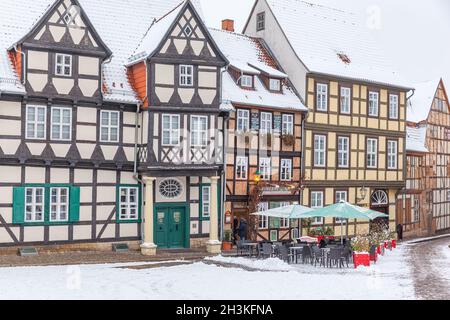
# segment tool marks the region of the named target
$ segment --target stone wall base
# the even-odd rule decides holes
[[[202,248],[206,247],[207,243],[209,240],[209,238],[196,238],[194,239],[190,239],[190,248],[195,249]]]

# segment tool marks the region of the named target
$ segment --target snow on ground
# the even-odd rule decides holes
[[[232,258],[218,257],[188,265],[178,265],[137,270],[117,268],[128,264],[0,268],[0,299],[192,299],[258,299],[262,300],[275,299],[403,299],[414,298],[414,292],[404,248],[400,247],[382,257],[377,264],[369,268],[351,269],[330,269],[301,265],[288,265],[275,259],[263,261],[254,261],[243,258]],[[209,264],[213,262],[220,263],[233,264],[237,267],[223,267]],[[268,271],[244,271],[240,265]]]

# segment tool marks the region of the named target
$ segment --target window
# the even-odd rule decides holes
[[[267,229],[269,220],[268,216],[259,216],[258,219],[258,225],[259,229]],[[267,202],[260,202],[258,205],[258,210],[259,212],[263,211],[267,211],[269,208],[269,203]]]
[[[61,54],[56,54],[55,73],[58,76],[71,77],[72,75],[72,57],[71,55]]]
[[[395,141],[388,140],[387,143],[387,161],[388,161],[387,165],[388,169],[397,169],[398,147],[397,149],[398,143],[399,142]]]
[[[325,151],[326,145],[326,136],[324,135],[315,135],[314,138],[314,166],[319,167],[325,167],[326,157],[326,149]]]
[[[44,188],[25,188],[25,222],[44,222]]]
[[[294,133],[294,116],[289,114],[283,114],[282,117],[282,134],[285,135],[293,135]]]
[[[322,111],[326,112],[328,108],[328,86],[329,85],[325,84],[318,83],[316,89],[316,107],[317,111]]]
[[[389,97],[389,118],[392,119],[398,119],[399,98],[398,96],[399,95],[390,94]]]
[[[247,75],[242,75],[240,80],[242,88],[243,87],[253,87],[253,76]]]
[[[270,232],[269,241],[273,242],[278,241],[278,230],[270,230]]]
[[[311,208],[313,209],[322,208],[324,204],[324,195],[323,191],[315,191],[311,192]],[[321,217],[314,217],[316,218],[312,218],[312,224],[314,225],[323,224],[323,218]]]
[[[261,31],[265,29],[265,12],[262,12],[257,14],[257,22],[256,20],[257,25],[256,27],[257,31]]]
[[[46,133],[46,106],[26,106],[26,139],[45,139]]]
[[[100,114],[101,120],[100,135],[100,142],[119,142],[119,111],[101,111],[101,116]]]
[[[241,180],[246,180],[248,176],[248,158],[246,157],[237,157],[236,162],[236,179]]]
[[[379,101],[379,93],[370,91],[369,94],[369,107],[368,114],[369,116],[378,117]]]
[[[262,112],[261,113],[261,133],[264,134],[272,133],[272,113]]]
[[[237,111],[237,131],[239,131],[244,132],[249,131],[250,118],[250,114],[249,110],[240,109],[238,110]]]
[[[64,188],[57,187],[53,187],[55,188],[50,188],[50,221],[57,222],[63,222],[68,221],[69,203],[69,188],[63,187]]]
[[[191,116],[191,145],[194,146],[206,146],[207,144],[207,117],[205,116]]]
[[[414,200],[414,205],[412,209],[413,211],[413,222],[419,222],[420,220],[420,203],[419,198],[415,197]]]
[[[51,140],[62,140],[66,141],[71,140],[72,120],[72,108],[54,107],[51,110]]]
[[[181,182],[175,179],[166,179],[162,181],[161,181],[159,185],[159,191],[162,196],[167,199],[172,199],[177,197],[181,195],[183,191],[183,188]]]
[[[347,191],[336,191],[335,195],[336,201],[336,203],[341,203],[339,202],[343,201],[347,202],[348,200],[347,195]],[[335,218],[335,222],[338,223],[342,223],[340,222],[346,223],[347,221],[347,219]]]
[[[444,111],[444,101],[442,99],[438,98],[434,99],[436,100],[436,109],[439,111]]]
[[[265,180],[266,181],[271,179],[271,159],[269,158],[260,158],[259,163],[259,170],[261,174],[261,180]]]
[[[136,220],[140,217],[138,215],[139,209],[138,211],[139,205],[139,187],[120,187],[119,190],[120,197],[119,202],[120,200],[119,207],[119,220]]]
[[[194,69],[192,65],[180,65],[179,69],[180,73],[179,78],[180,76],[179,82],[180,86],[193,86],[193,77]]]
[[[347,87],[341,87],[340,92],[340,112],[344,114],[350,114],[351,110],[351,89]]]
[[[210,215],[210,189],[212,189],[208,186],[203,186],[202,189],[202,217],[205,218],[209,217]]]
[[[180,127],[180,116],[178,115],[163,115],[162,118],[162,144],[165,146],[175,146],[179,145],[180,141],[180,135],[179,131]]]
[[[281,172],[280,175],[280,179],[283,181],[291,181],[292,179],[292,160],[290,159],[281,159],[281,164],[280,168]]]
[[[281,81],[278,79],[273,79],[271,78],[269,82],[269,87],[271,91],[280,91],[281,89]]]
[[[371,139],[367,139],[367,167],[370,168],[377,168],[377,143],[378,143],[377,139],[369,138]]]
[[[338,167],[341,168],[348,168],[349,166],[349,137],[338,137],[338,154],[337,152],[338,160]]]

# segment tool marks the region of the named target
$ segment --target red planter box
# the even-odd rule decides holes
[[[377,247],[377,251],[376,249],[378,255],[381,255],[382,253],[381,245],[378,245]]]
[[[370,257],[369,253],[354,253],[353,256],[353,260],[355,269],[359,266],[364,266],[369,267],[370,265]]]
[[[384,248],[387,249],[388,247],[388,241],[385,241],[384,244]]]
[[[394,247],[394,250],[397,246],[397,241],[395,240],[391,240],[391,245],[393,249]]]

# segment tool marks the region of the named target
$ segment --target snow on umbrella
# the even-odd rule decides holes
[[[272,217],[290,219],[297,219],[302,218],[302,215],[314,211],[314,209],[299,205],[288,205],[290,206],[281,207],[268,210],[259,212],[253,213],[250,215]]]

